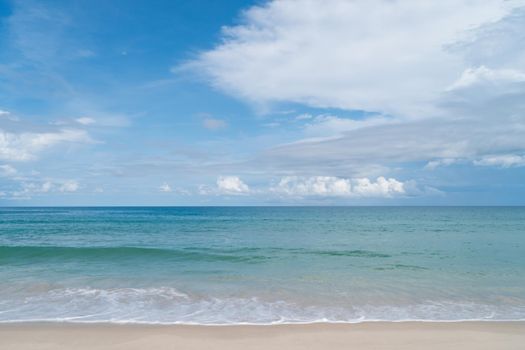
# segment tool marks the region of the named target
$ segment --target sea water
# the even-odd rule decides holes
[[[0,208],[0,322],[51,321],[184,324],[259,324],[329,322],[394,321],[525,320],[525,207],[162,207],[107,208]]]

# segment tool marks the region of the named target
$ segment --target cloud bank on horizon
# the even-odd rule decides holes
[[[196,4],[181,6],[162,2],[159,7],[115,2],[98,10],[88,9],[84,0],[67,3],[56,1],[48,6],[35,2],[12,2],[3,13],[1,56],[0,143],[0,202],[10,204],[288,204],[525,204],[525,1],[511,0],[418,2],[414,1],[348,1],[280,0],[254,4],[241,1],[219,10]],[[121,11],[129,11],[129,19],[117,29],[107,23]],[[214,14],[215,26],[186,15],[188,10],[205,17]],[[139,23],[143,28],[139,36],[133,32]],[[194,32],[181,40],[180,33]]]

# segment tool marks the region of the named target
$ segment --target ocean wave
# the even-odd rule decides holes
[[[261,298],[217,297],[191,295],[171,287],[143,288],[114,288],[104,289],[88,287],[84,288],[56,288],[33,294],[15,294],[8,296],[3,295],[0,304],[0,323],[45,321],[64,322],[83,322],[161,324],[192,324],[215,325],[254,324],[284,324],[326,322],[339,323],[351,323],[373,321],[440,321],[445,322],[471,320],[500,321],[525,319],[525,305],[517,303],[506,305],[492,305],[469,301],[450,301],[438,300],[415,304],[393,305],[313,305],[281,300],[266,300]]]
[[[197,261],[213,262],[217,261],[251,263],[259,262],[269,258],[263,255],[245,254],[240,254],[223,250],[212,251],[208,250],[184,249],[171,249],[136,247],[73,247],[51,246],[0,246],[0,264],[25,264],[30,262],[46,260],[84,260],[96,259],[98,262],[104,259],[112,261],[116,259],[120,261],[124,259],[161,259],[165,261],[170,260]]]
[[[365,250],[345,250],[291,249],[270,247],[266,248],[258,248],[244,247],[228,249],[224,248],[212,248],[186,247],[177,249],[150,247],[109,246],[89,247],[47,246],[0,246],[0,264],[24,264],[43,261],[68,260],[111,260],[120,259],[118,261],[134,259],[161,259],[165,261],[189,261],[247,263],[260,263],[284,255],[313,255],[338,258],[388,258],[392,255],[380,252]]]

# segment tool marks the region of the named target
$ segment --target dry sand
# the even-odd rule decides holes
[[[281,349],[285,350],[304,349],[405,349],[463,349],[525,349],[525,322],[469,322],[447,323],[423,323],[417,322],[395,323],[377,322],[379,323],[288,325],[264,326],[155,326],[98,324],[94,325],[78,324],[0,324],[0,350],[17,350],[56,349],[65,350],[128,349],[132,350],[163,349],[222,349],[226,350],[249,349]]]

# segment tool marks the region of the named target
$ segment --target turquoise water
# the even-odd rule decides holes
[[[49,321],[215,324],[327,322],[357,322],[369,320],[525,320],[525,207],[217,207],[213,208],[0,208],[0,322]]]

